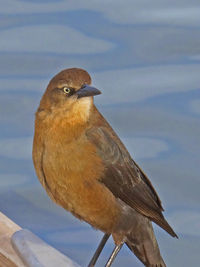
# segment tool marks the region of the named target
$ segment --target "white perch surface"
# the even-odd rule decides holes
[[[24,262],[28,267],[56,267],[60,266],[71,267],[80,267],[79,265],[74,262],[69,258],[57,250],[46,243],[38,237],[28,230],[24,229],[23,229],[14,233],[11,240],[13,245],[13,246]]]
[[[43,241],[38,237],[28,230],[22,229],[2,213],[0,211],[0,266],[7,267],[69,267],[80,267],[79,265],[63,254]]]

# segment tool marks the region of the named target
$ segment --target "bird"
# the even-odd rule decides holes
[[[42,97],[38,108],[35,114],[35,127],[32,153],[35,170],[40,182],[49,196],[54,202],[73,214],[77,218],[86,222],[96,229],[101,230],[104,234],[100,243],[88,266],[94,267],[109,237],[112,236],[115,246],[105,266],[110,267],[124,243],[146,267],[165,267],[166,265],[161,255],[152,225],[152,221],[162,228],[173,237],[178,237],[163,215],[163,208],[160,199],[147,175],[132,158],[128,151],[118,136],[94,104],[94,96],[100,95],[101,91],[91,85],[91,77],[86,70],[79,68],[69,68],[61,71],[51,79]]]

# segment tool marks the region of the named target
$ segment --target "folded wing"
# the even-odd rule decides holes
[[[148,178],[140,168],[133,160],[125,147],[113,130],[103,117],[98,113],[96,116],[97,123],[93,127],[89,128],[86,134],[88,139],[96,146],[97,152],[101,158],[105,166],[106,166],[104,174],[100,180],[113,194],[117,198],[119,198],[131,207],[157,224],[174,237],[178,237],[165,219],[162,213],[163,209],[159,198],[156,192]]]

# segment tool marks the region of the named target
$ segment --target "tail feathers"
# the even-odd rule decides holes
[[[146,267],[166,267],[166,265],[162,258],[153,230],[152,224],[149,222],[144,232],[142,233],[134,232],[134,231],[130,233],[127,237],[126,244],[129,248]]]
[[[162,220],[157,220],[159,221],[154,220],[155,222],[156,223],[162,228],[166,231],[173,237],[179,238],[178,237],[174,231],[168,223],[164,218],[164,216]]]
[[[127,241],[126,244],[129,248],[146,267],[167,267],[161,256],[154,258],[153,258],[148,255],[149,253],[146,249],[144,245],[136,245],[129,241]]]

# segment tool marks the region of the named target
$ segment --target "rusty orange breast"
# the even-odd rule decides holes
[[[104,166],[100,158],[96,152],[96,147],[90,143],[85,135],[85,132],[87,125],[72,125],[63,121],[56,124],[54,120],[54,125],[50,127],[45,137],[43,160],[43,167],[47,182],[54,200],[60,205],[71,212],[78,217],[88,222],[93,226],[106,232],[111,232],[117,221],[120,213],[120,208],[114,196],[100,181],[101,176],[104,171]]]

